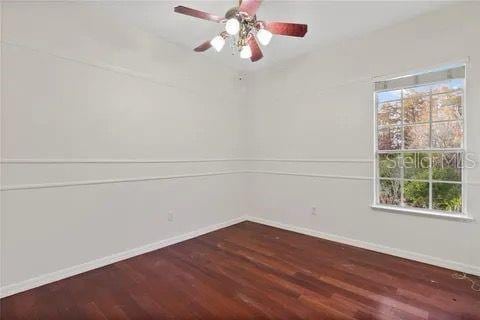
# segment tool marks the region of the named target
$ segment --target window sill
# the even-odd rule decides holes
[[[428,217],[439,218],[469,222],[475,221],[475,219],[471,216],[466,213],[452,214],[435,211],[418,209],[411,208],[397,207],[385,205],[372,204],[371,207],[372,209],[379,210],[388,211],[394,213],[400,213],[414,215],[424,216]]]

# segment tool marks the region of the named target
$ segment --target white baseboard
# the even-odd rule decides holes
[[[245,221],[245,217],[240,217],[220,223],[201,228],[191,232],[176,236],[143,246],[125,251],[88,262],[29,279],[3,287],[0,287],[0,298],[8,296],[37,287],[60,280],[123,260],[152,251],[174,244],[197,237],[201,235]]]
[[[284,224],[279,222],[251,216],[245,216],[245,220],[254,222],[282,229],[296,232],[307,235],[329,240],[336,242],[374,251],[391,255],[424,263],[449,269],[463,272],[474,275],[480,276],[480,266],[469,265],[426,255],[404,250],[389,247],[373,243],[362,241],[341,236],[322,232],[307,228]]]

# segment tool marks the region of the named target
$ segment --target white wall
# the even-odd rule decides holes
[[[273,68],[258,72],[249,78],[250,90],[255,100],[249,107],[248,124],[249,157],[260,159],[312,159],[318,162],[287,161],[259,161],[250,165],[253,170],[274,173],[250,174],[250,215],[299,228],[308,228],[311,232],[373,248],[386,249],[393,253],[419,257],[424,260],[480,273],[480,200],[478,196],[480,189],[480,171],[478,167],[468,172],[468,212],[478,220],[470,223],[371,210],[373,188],[371,179],[373,172],[373,108],[372,79],[377,76],[402,73],[418,69],[423,69],[469,57],[467,93],[467,151],[475,153],[478,161],[480,152],[480,44],[479,40],[480,20],[480,2],[466,5],[455,6],[414,19],[401,24],[326,48]],[[293,175],[279,175],[287,173],[328,176],[323,178]],[[311,206],[317,207],[317,216],[311,216]]]
[[[2,170],[1,215],[1,286],[6,287],[43,275],[236,218],[243,214],[244,180],[240,174],[223,174],[241,170],[240,161],[225,161],[239,158],[244,152],[242,109],[240,105],[227,103],[236,93],[237,81],[236,72],[217,65],[209,60],[104,16],[94,3],[30,3],[2,3],[2,85],[1,134]],[[168,177],[168,179],[122,182],[117,180],[139,180]],[[172,209],[175,221],[168,222],[167,215]],[[219,159],[219,161],[195,162],[203,159]],[[154,163],[141,163],[144,159]],[[206,176],[189,176],[206,173]]]

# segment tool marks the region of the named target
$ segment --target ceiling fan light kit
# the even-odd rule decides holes
[[[236,19],[238,18],[231,18],[227,20],[225,27],[226,32],[231,35],[235,35],[239,32],[240,28],[240,22]]]
[[[252,57],[252,51],[249,45],[245,45],[241,50],[240,53],[240,58],[244,59],[248,59]]]
[[[210,43],[214,49],[218,52],[220,52],[225,44],[225,39],[220,35],[216,35],[210,42]]]
[[[269,31],[265,29],[261,29],[259,30],[258,30],[256,35],[258,40],[262,45],[267,46],[270,42],[273,36],[273,34]]]
[[[269,44],[274,34],[278,35],[298,37],[304,37],[307,31],[307,24],[261,21],[256,18],[256,12],[261,3],[261,0],[240,0],[239,5],[228,10],[223,18],[215,15],[182,6],[178,6],[174,8],[174,12],[194,17],[219,23],[225,23],[225,30],[211,40],[203,43],[193,50],[197,52],[203,52],[212,47],[218,52],[222,50],[225,44],[226,40],[229,40],[234,51],[238,51],[241,59],[249,59],[253,62],[257,61],[264,57],[258,43],[264,46]]]

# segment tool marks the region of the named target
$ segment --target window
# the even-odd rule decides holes
[[[464,110],[465,66],[451,68],[392,79],[375,83],[376,144],[375,151],[375,206],[399,208],[428,213],[436,213],[457,216],[465,212],[463,183],[464,179],[463,169],[464,165]]]

